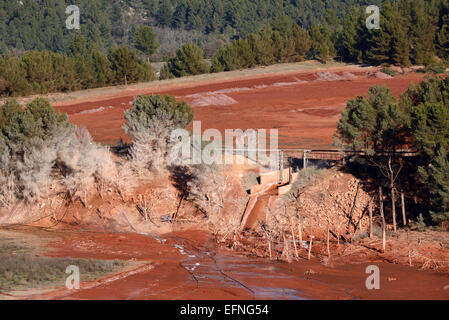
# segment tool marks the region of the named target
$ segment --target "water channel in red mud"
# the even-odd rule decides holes
[[[315,299],[449,299],[449,292],[444,288],[449,282],[447,274],[430,271],[422,271],[409,267],[377,261],[372,262],[350,261],[346,264],[331,268],[325,266],[316,259],[306,260],[306,253],[301,254],[302,258],[299,262],[287,263],[243,255],[218,247],[212,237],[202,231],[184,231],[165,235],[161,238],[138,234],[75,232],[56,232],[57,236],[47,243],[44,255],[52,257],[61,257],[132,260],[143,264],[136,269],[127,271],[92,282],[82,282],[80,291],[57,288],[51,292],[27,297],[33,299],[150,299],[219,299],[284,299],[292,300]],[[381,290],[367,290],[364,284],[368,275],[364,272],[369,264],[380,266]]]

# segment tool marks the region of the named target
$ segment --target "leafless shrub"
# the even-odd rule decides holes
[[[203,165],[197,165],[191,166],[191,181],[187,181],[188,191],[188,200],[194,202],[199,211],[203,213],[207,217],[217,215],[218,212],[224,208],[224,186],[222,177],[211,166],[207,166],[202,164]]]
[[[322,264],[327,267],[333,267],[334,265],[334,258],[330,256],[322,256],[320,259],[321,264]]]
[[[163,167],[167,158],[168,148],[167,138],[169,133],[164,130],[162,127],[158,130],[143,129],[134,135],[133,144],[130,149],[129,159],[132,167],[139,175],[142,178],[150,176],[150,171],[157,170]]]
[[[20,187],[23,199],[31,203],[35,202],[48,194],[51,184],[52,186],[53,180],[51,176],[52,168],[56,159],[56,149],[52,146],[47,146],[40,149],[33,149],[30,153],[25,153],[23,161],[19,161],[17,164],[17,168],[20,181]]]
[[[243,186],[245,190],[249,190],[252,186],[254,186],[258,184],[258,180],[257,180],[259,175],[258,173],[251,171],[249,172],[245,172],[242,177],[241,180]]]
[[[240,231],[240,221],[246,202],[246,197],[235,196],[237,192],[234,188],[236,184],[229,175],[219,172],[218,168],[205,165],[197,165],[191,167],[191,180],[187,182],[188,190],[188,200],[192,201],[200,212],[206,217],[207,224],[209,225],[219,242],[225,242],[231,235],[235,246],[237,236]]]
[[[138,197],[138,206],[137,204],[138,209],[145,221],[149,221],[153,222],[154,217],[156,208],[158,204],[162,201],[166,199],[171,199],[172,201],[170,190],[167,188],[159,188],[153,191],[149,195],[145,194],[140,194]]]
[[[4,208],[9,209],[16,203],[17,199],[17,193],[18,191],[16,177],[13,170],[11,161],[9,156],[5,152],[0,159],[0,207]]]
[[[2,157],[2,162],[0,166],[0,201],[5,207],[9,208],[18,201],[24,201],[28,203],[35,203],[47,195],[49,191],[52,187],[54,182],[52,175],[52,170],[56,157],[56,152],[54,146],[50,145],[39,148],[34,148],[23,155],[23,159],[19,160],[5,153]]]
[[[158,121],[151,121],[145,124],[139,123],[128,123],[127,126],[132,126],[132,128],[126,127],[128,131],[132,132],[133,144],[130,149],[129,159],[132,167],[139,176],[140,177],[149,177],[151,171],[159,171],[171,164],[170,157],[170,153],[173,143],[170,136],[173,129],[173,123],[169,120],[170,118],[167,114],[166,118],[162,113],[158,118]]]
[[[160,45],[151,58],[155,61],[162,61],[167,58],[173,56],[177,50],[187,43],[198,43],[204,50],[206,58],[212,57],[217,51],[221,47],[229,42],[229,39],[223,36],[218,37],[214,35],[206,35],[199,31],[193,30],[175,29],[169,28],[153,27],[153,29],[157,35]]]
[[[37,203],[42,203],[43,199],[55,196],[60,192],[64,192],[73,200],[79,199],[85,206],[93,191],[97,191],[101,198],[106,191],[113,191],[122,195],[134,187],[135,176],[127,163],[121,165],[112,159],[112,155],[107,148],[94,143],[87,129],[79,128],[74,132],[70,130],[61,130],[52,135],[47,141],[36,141],[33,148],[26,150],[20,157],[16,155],[12,156],[10,152],[5,152],[1,155],[0,170],[0,208],[9,210],[20,202],[24,205],[33,205]]]
[[[55,178],[53,174],[53,170],[57,156],[57,151],[59,147],[63,142],[71,133],[71,128],[61,126],[54,129],[55,130],[48,140],[44,141],[39,138],[34,138],[32,145],[33,147],[26,148],[19,153],[8,150],[1,155],[0,172],[0,201],[7,209],[21,200],[29,204],[34,204],[48,195],[55,183]]]
[[[293,184],[291,191],[282,197],[277,199],[271,208],[267,208],[263,233],[268,240],[272,242],[276,239],[283,246],[281,259],[290,261],[294,258],[299,259],[299,251],[303,246],[303,232],[306,228],[312,230],[311,227],[315,222],[314,214],[305,211],[302,196],[305,187],[311,184],[323,171],[313,167],[301,171],[297,182]],[[272,248],[272,243],[269,243],[269,252]],[[271,258],[274,253],[271,252],[269,254]],[[309,237],[312,231],[310,231]]]
[[[62,183],[66,189],[72,200],[80,200],[85,204],[87,203],[88,195],[95,186],[100,196],[108,188],[113,188],[117,189],[122,184],[125,172],[125,170],[119,170],[116,164],[111,158],[111,154],[107,148],[94,143],[88,131],[84,128],[78,128],[75,133],[58,152],[58,160],[65,168],[66,173],[62,181]]]
[[[132,169],[131,162],[127,161],[121,164],[116,164],[117,166],[116,177],[113,185],[118,193],[124,198],[126,194],[130,193],[137,185],[137,178],[135,173]]]

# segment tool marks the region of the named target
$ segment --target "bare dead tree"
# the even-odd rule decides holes
[[[357,185],[356,193],[354,197],[353,203],[351,209],[348,219],[347,230],[347,234],[350,234],[350,225],[355,223],[353,221],[353,216],[354,212],[357,202],[357,200],[360,188],[360,182],[358,182]],[[355,224],[354,227],[355,228],[356,228]]]
[[[308,260],[312,259],[311,258],[312,245],[314,237],[313,235],[308,236],[310,237],[309,247],[308,252]]]
[[[290,230],[292,237],[293,244],[295,252],[296,259],[299,260],[299,255],[296,243],[294,227],[294,222],[292,218],[290,216],[289,218]]]
[[[327,252],[329,258],[330,256],[330,220],[328,215],[327,218],[327,242],[326,240],[327,248]]]
[[[272,233],[269,229],[266,224],[261,221],[259,221],[260,227],[264,234],[267,241],[268,246],[268,250],[270,259],[272,259]]]
[[[298,215],[298,226],[297,224],[298,232],[298,237],[299,245],[302,249],[303,245],[303,241],[302,230],[303,228],[302,223],[302,219],[300,215]]]
[[[370,163],[378,168],[382,175],[388,180],[391,194],[392,208],[393,227],[395,232],[397,231],[396,214],[396,189],[395,184],[401,171],[402,171],[404,165],[402,159],[396,162],[398,165],[395,169],[393,162],[393,156],[390,154],[386,163],[379,162],[374,160],[370,157]]]
[[[401,190],[401,204],[402,212],[403,222],[403,226],[406,226],[407,224],[406,212],[405,203],[405,199],[404,192],[405,191]]]
[[[369,211],[369,237],[372,238],[373,236],[373,215],[372,200],[370,200],[368,209]]]
[[[380,213],[382,221],[382,252],[385,252],[386,246],[386,225],[384,213],[383,204],[383,195],[382,188],[383,187],[379,186],[379,205]]]
[[[138,197],[139,201],[137,208],[141,213],[145,221],[152,221],[152,220],[154,213],[154,209],[157,203],[158,203],[162,200],[167,197],[169,193],[167,189],[166,188],[164,189],[158,189],[156,190],[148,197],[145,195],[140,194]]]
[[[288,239],[285,232],[282,232],[282,237],[284,245],[283,252],[282,256],[284,257],[286,261],[290,262],[292,261],[290,253],[290,247]]]

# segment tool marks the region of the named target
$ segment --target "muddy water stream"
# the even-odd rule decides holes
[[[66,257],[92,259],[117,259],[137,262],[141,266],[92,282],[84,282],[81,278],[81,287],[78,291],[59,288],[36,295],[23,296],[30,299],[156,299],[179,300],[228,299],[260,300],[273,299],[292,300],[325,299],[449,299],[449,278],[447,274],[430,271],[421,271],[414,268],[378,261],[349,261],[345,264],[326,268],[318,259],[309,260],[301,259],[297,262],[287,263],[242,255],[218,246],[208,233],[200,231],[183,231],[165,235],[159,238],[138,234],[67,231],[69,232],[51,232],[51,240],[45,243],[43,254],[49,257]],[[367,265],[378,265],[380,269],[381,290],[368,290],[365,285],[368,276],[365,272]]]
[[[235,254],[223,253],[213,253],[209,251],[201,251],[195,248],[185,249],[181,246],[175,245],[184,257],[181,265],[190,273],[192,277],[197,283],[197,287],[209,286],[220,287],[224,289],[229,288],[244,290],[253,299],[266,299],[299,300],[306,299],[304,295],[301,291],[295,289],[272,286],[264,284],[274,283],[278,280],[290,281],[294,280],[294,275],[283,272],[275,263],[271,265],[264,261],[253,259]]]

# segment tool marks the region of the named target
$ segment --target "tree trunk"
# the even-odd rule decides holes
[[[330,223],[328,218],[327,229],[327,253],[329,258],[330,256],[330,246],[329,241],[330,243]]]
[[[299,257],[299,256],[297,248],[295,236],[294,227],[292,222],[290,222],[291,231],[293,243],[295,252],[295,255],[298,261]]]
[[[125,86],[127,86],[127,76],[125,74]]]
[[[407,224],[406,212],[405,205],[405,198],[404,193],[405,192],[401,191],[401,203],[402,211],[403,221],[403,225],[406,226]]]
[[[312,244],[313,240],[313,236],[310,236],[310,240],[308,254],[308,260],[310,260],[311,256]]]
[[[369,237],[372,238],[373,236],[373,221],[372,219],[373,215],[372,202],[370,199],[369,206]]]
[[[272,255],[271,242],[271,238],[272,237],[268,238],[268,243],[269,255],[270,259],[272,259]]]
[[[304,150],[303,155],[303,169],[306,169],[306,154]]]
[[[347,229],[347,233],[350,234],[350,227],[352,223],[352,220],[354,212],[357,202],[357,200],[359,192],[360,186],[360,182],[358,182],[355,196],[353,202],[349,217],[348,222]],[[354,229],[356,228],[354,225]],[[352,238],[351,236],[351,240],[352,242]],[[355,229],[354,232],[356,231]]]
[[[379,186],[379,204],[380,212],[382,220],[382,252],[385,252],[386,246],[386,225],[383,207],[383,195],[382,188],[383,187]]]
[[[391,194],[392,208],[393,226],[394,232],[397,232],[396,214],[396,207],[395,203],[396,203],[394,183],[392,181],[390,186],[391,188]]]
[[[290,261],[290,258],[289,245],[285,235],[285,232],[283,232],[282,235],[284,244],[283,255],[284,257],[285,255],[286,260],[289,261]]]
[[[299,241],[299,245],[302,249],[303,245],[302,230],[302,223],[300,218],[297,220],[299,221],[298,224],[298,233]]]

